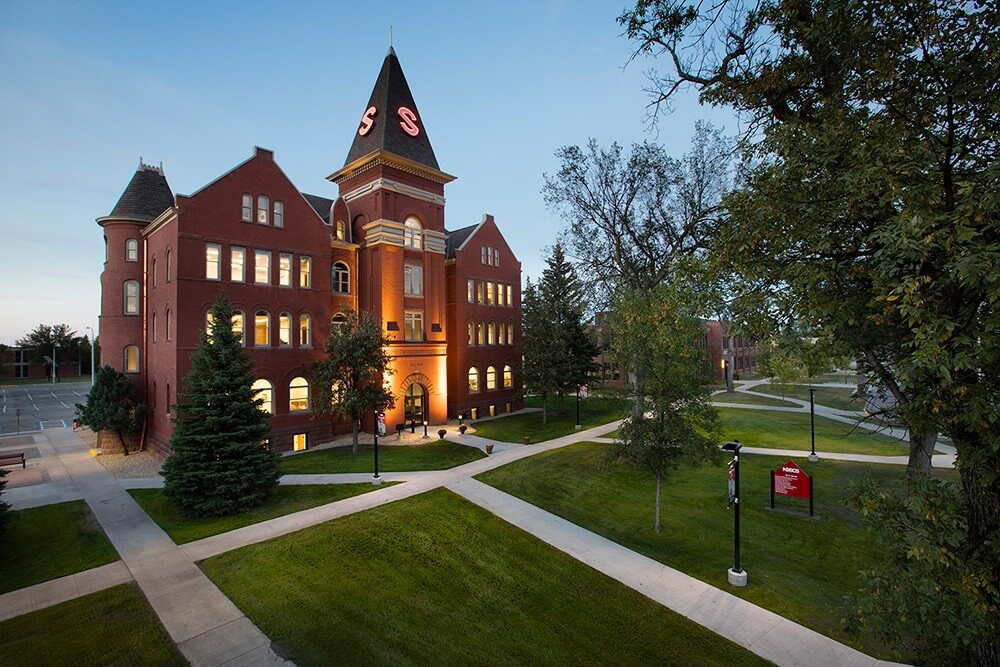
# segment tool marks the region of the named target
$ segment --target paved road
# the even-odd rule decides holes
[[[5,435],[20,432],[31,432],[47,428],[71,426],[75,413],[75,404],[85,402],[86,396],[90,389],[90,382],[65,382],[67,383],[0,386],[0,433]]]

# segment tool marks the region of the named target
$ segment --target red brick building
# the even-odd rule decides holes
[[[326,338],[345,308],[371,312],[392,339],[393,375],[386,379],[398,399],[386,423],[410,422],[438,424],[460,415],[480,417],[524,406],[516,374],[520,337],[520,265],[491,217],[453,232],[446,230],[444,186],[455,178],[440,169],[395,52],[389,49],[344,165],[327,178],[340,188],[336,199],[301,193],[276,164],[273,151],[257,148],[251,158],[191,195],[174,197],[160,168],[141,164],[111,214],[97,219],[105,232],[106,256],[102,278],[101,345],[104,362],[132,376],[151,412],[146,431],[147,444],[162,455],[168,452],[172,429],[170,405],[176,402],[212,302],[224,290],[236,312],[233,324],[254,362],[258,388],[272,417],[276,450],[302,449],[349,430],[351,424],[313,418],[307,366],[322,355]]]

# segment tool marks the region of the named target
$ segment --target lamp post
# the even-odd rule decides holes
[[[379,411],[377,408],[374,415],[375,421],[373,431],[374,453],[374,474],[372,483],[375,485],[381,484],[381,478],[378,469],[378,440],[379,418]]]
[[[580,387],[578,384],[576,395],[576,418],[575,429],[581,429],[580,416]]]
[[[52,368],[52,383],[55,384],[57,380],[57,358],[56,354],[57,346],[53,345]]]
[[[423,422],[423,428],[424,434],[423,432],[423,437],[426,438],[428,437],[428,423],[425,419]]]
[[[819,460],[815,450],[815,436],[814,413],[814,396],[815,388],[810,387],[809,391],[810,395],[810,418],[811,440],[811,452],[808,458],[811,462],[815,462]]]
[[[91,384],[93,388],[95,381],[95,369],[94,365],[95,361],[95,337],[94,330],[89,325],[85,328],[91,333],[90,346],[90,352],[91,380]]]
[[[747,585],[747,572],[741,567],[740,558],[740,491],[739,468],[739,453],[742,446],[739,440],[727,442],[722,446],[723,451],[733,451],[734,457],[729,466],[729,491],[730,505],[734,510],[734,566],[727,572],[729,584],[742,587]]]

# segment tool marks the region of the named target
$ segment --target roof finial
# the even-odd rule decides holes
[[[391,50],[393,46],[393,27],[391,24],[389,27],[389,46]]]

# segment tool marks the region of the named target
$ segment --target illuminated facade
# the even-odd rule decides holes
[[[301,193],[279,168],[272,152],[258,147],[252,157],[192,195],[174,197],[160,168],[141,164],[112,213],[97,220],[104,230],[107,251],[102,280],[101,348],[104,362],[132,376],[151,411],[145,438],[151,448],[165,455],[172,430],[170,406],[175,403],[210,306],[224,290],[237,313],[234,322],[255,365],[259,389],[272,416],[276,450],[300,449],[350,431],[350,424],[312,418],[308,365],[320,357],[329,331],[346,308],[371,312],[391,338],[394,374],[387,379],[398,401],[385,417],[390,428],[397,423],[439,424],[460,415],[482,417],[523,407],[518,369],[520,334],[520,265],[490,215],[477,224],[449,232],[444,225],[444,186],[455,178],[440,170],[396,55],[390,48],[343,167],[327,177],[340,188],[336,200]]]

